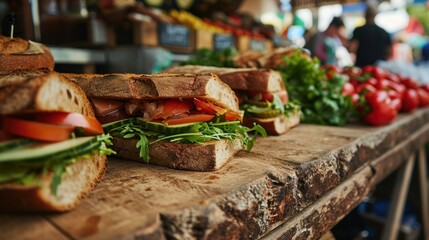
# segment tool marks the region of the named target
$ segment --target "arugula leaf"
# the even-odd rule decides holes
[[[195,123],[189,132],[184,132],[176,134],[168,134],[160,130],[158,131],[148,131],[140,128],[141,126],[137,123],[129,122],[117,128],[115,128],[112,134],[125,138],[140,138],[136,144],[136,148],[140,148],[140,155],[146,163],[150,161],[149,149],[150,145],[160,141],[166,141],[180,143],[186,143],[195,144],[202,143],[213,140],[227,139],[232,140],[239,139],[243,147],[245,147],[249,151],[251,150],[256,139],[257,135],[267,136],[265,129],[258,125],[255,125],[252,129],[241,125],[240,121],[224,121],[224,116],[220,116],[209,122],[203,122]],[[252,138],[247,134],[254,133]]]

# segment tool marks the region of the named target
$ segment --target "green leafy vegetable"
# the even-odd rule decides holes
[[[63,173],[67,171],[67,167],[76,161],[78,158],[61,158],[61,156],[55,156],[55,157],[43,159],[42,161],[29,161],[9,162],[0,164],[0,183],[14,183],[26,185],[38,185],[41,177],[51,172],[53,173],[52,186],[52,192],[56,195],[58,187],[61,183]],[[112,145],[110,134],[104,134],[96,137],[97,141],[99,145],[98,152],[101,155],[109,155],[116,153],[106,146]]]
[[[319,62],[316,58],[310,60],[299,51],[296,51],[295,53],[284,58],[284,63],[277,68],[281,73],[289,94],[290,99],[301,104],[302,112],[302,122],[307,123],[312,123],[326,125],[344,125],[349,121],[353,114],[353,108],[350,97],[342,96],[342,87],[347,80],[344,76],[337,74],[333,75],[333,79],[327,79],[325,70],[321,70]]]
[[[110,131],[116,136],[120,136],[124,138],[139,138],[136,147],[140,149],[140,157],[142,157],[145,162],[149,162],[150,158],[149,153],[149,147],[150,145],[160,141],[166,141],[180,143],[202,143],[214,140],[228,139],[231,140],[239,139],[243,147],[245,147],[249,151],[252,149],[254,141],[256,140],[257,135],[267,136],[265,129],[258,125],[251,128],[246,127],[241,125],[240,121],[224,121],[220,116],[209,122],[203,122],[195,123],[190,132],[183,132],[175,134],[170,134],[160,131],[152,131],[145,130],[135,121],[128,121],[128,123]],[[249,137],[248,133],[254,133],[253,137]]]
[[[193,57],[187,61],[182,64],[183,65],[201,65],[205,66],[228,67],[234,67],[234,63],[233,58],[236,54],[236,49],[232,48],[226,48],[224,49],[220,52],[215,52],[214,50],[203,48],[204,49],[199,49]]]

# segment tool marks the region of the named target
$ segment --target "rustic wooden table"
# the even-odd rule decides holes
[[[252,153],[241,152],[221,170],[207,173],[180,171],[128,161],[111,159],[105,177],[92,194],[75,210],[61,214],[0,214],[0,239],[113,239],[117,238],[126,239],[138,238],[159,239],[244,239],[264,238],[301,239],[317,238],[330,229],[344,216],[365,199],[378,183],[395,170],[409,162],[410,157],[429,140],[429,108],[406,115],[401,115],[392,125],[381,127],[354,125],[344,127],[328,127],[302,124],[285,135],[258,140]]]

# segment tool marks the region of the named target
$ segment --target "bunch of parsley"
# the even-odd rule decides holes
[[[342,90],[343,86],[347,79],[343,76],[339,74],[335,74],[332,79],[327,79],[325,70],[321,69],[317,58],[310,59],[297,50],[294,54],[284,57],[284,63],[276,68],[281,73],[287,89],[290,99],[297,101],[301,104],[302,117],[301,120],[305,123],[311,123],[325,125],[344,125],[353,117],[354,109],[350,97],[342,96]]]

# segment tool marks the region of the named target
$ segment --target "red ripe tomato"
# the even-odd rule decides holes
[[[419,84],[414,80],[408,77],[407,78],[403,78],[401,82],[407,87],[405,88],[417,89],[419,88]]]
[[[396,106],[392,102],[388,95],[389,94],[385,91],[382,90],[380,91],[371,92],[365,95],[365,99],[370,109],[370,111],[364,115],[363,120],[367,123],[374,126],[383,125],[387,124],[391,122],[396,118],[397,114]]]
[[[361,83],[363,84],[359,84],[356,88],[356,91],[355,92],[361,95],[364,95],[370,92],[374,92],[378,90],[372,85],[368,83]]]
[[[196,107],[196,109],[205,113],[213,115],[222,115],[226,113],[227,111],[227,110],[221,107],[215,105],[209,102],[200,100],[196,98],[194,98],[194,101],[193,101]]]
[[[87,134],[94,135],[103,134],[103,129],[101,125],[97,119],[91,117],[85,116],[79,113],[55,112],[43,112],[35,114],[34,119],[39,122],[54,124],[61,125],[65,125],[77,127],[81,127]]]
[[[419,105],[419,97],[417,91],[414,89],[406,89],[403,95],[402,102],[402,106],[401,111],[406,112],[410,112],[416,109]]]
[[[403,84],[390,81],[388,84],[388,87],[389,89],[399,93],[402,100],[402,96],[406,88]]]
[[[189,113],[192,108],[193,108],[193,104],[191,102],[178,100],[179,99],[169,99],[164,103],[163,107],[163,111],[153,116],[153,119],[167,119],[167,118],[172,116],[177,115],[184,113]]]
[[[425,84],[427,85],[422,85],[420,88],[424,90],[429,93],[429,84]]]
[[[402,105],[402,94],[393,90],[389,90],[388,92],[387,90],[388,95],[391,99],[393,104],[395,105],[395,108],[398,112],[401,109]]]
[[[425,90],[421,88],[417,90],[417,91],[419,98],[419,107],[424,107],[429,105],[429,92],[425,91]]]
[[[347,82],[343,85],[342,94],[342,95],[347,96],[352,96],[355,92],[355,88],[352,83],[348,82]]]
[[[373,77],[377,79],[378,80],[385,79],[388,74],[386,70],[385,69],[381,67],[375,66],[373,69],[372,73]]]
[[[372,74],[374,67],[375,66],[369,65],[365,66],[362,68],[362,73],[365,74],[369,74],[373,75]]]
[[[57,125],[37,122],[9,117],[3,117],[3,127],[5,131],[11,134],[28,138],[33,139],[44,141],[54,142],[67,140],[69,138],[75,127],[71,126]]]
[[[367,79],[366,83],[368,83],[372,85],[372,86],[376,86],[378,82],[378,80],[372,77],[371,77]]]
[[[380,81],[379,79],[375,85],[373,85],[377,88],[375,89],[382,90],[388,90],[390,85],[390,82],[388,80],[384,79],[380,79]]]
[[[401,81],[399,76],[395,74],[391,73],[389,73],[386,75],[386,79],[388,79],[388,80],[396,83],[400,83]]]

